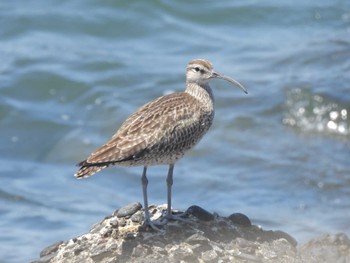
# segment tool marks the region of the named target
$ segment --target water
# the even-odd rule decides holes
[[[125,119],[142,104],[163,94],[184,89],[185,63],[194,58],[210,59],[218,72],[234,77],[249,89],[248,96],[223,81],[212,81],[216,99],[216,117],[213,127],[197,147],[175,166],[174,207],[183,209],[196,204],[224,215],[241,212],[266,229],[281,229],[291,234],[301,243],[323,233],[350,232],[350,85],[350,5],[349,1],[217,1],[208,2],[198,1],[47,1],[1,1],[0,6],[0,135],[0,203],[0,262],[27,262],[37,257],[42,248],[59,240],[65,240],[88,231],[91,225],[129,202],[142,200],[140,181],[142,168],[109,168],[87,180],[77,180],[72,176],[76,170],[75,164],[108,139]],[[166,203],[165,183],[166,167],[153,167],[148,170],[150,203]]]

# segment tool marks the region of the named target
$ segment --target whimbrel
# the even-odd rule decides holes
[[[189,150],[195,146],[208,130],[212,124],[214,116],[214,98],[212,90],[209,85],[209,79],[219,78],[227,81],[237,86],[247,93],[246,89],[240,83],[233,79],[213,71],[212,65],[208,60],[196,59],[188,62],[186,74],[186,88],[184,92],[178,92],[163,96],[144,105],[127,119],[109,141],[94,152],[85,160],[77,164],[80,168],[74,176],[78,178],[88,177],[110,165],[131,166],[143,166],[143,172],[141,177],[145,212],[145,224],[155,228],[151,221],[148,206],[147,190],[148,180],[146,176],[148,166],[165,164],[169,165],[168,174],[166,179],[167,187],[167,206],[166,219],[173,219],[171,208],[171,193],[173,181],[173,171],[175,163]]]

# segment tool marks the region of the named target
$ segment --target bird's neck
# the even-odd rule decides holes
[[[207,108],[210,111],[212,111],[214,107],[214,96],[212,90],[209,85],[210,84],[204,84],[200,85],[196,83],[186,83],[186,88],[185,92],[189,94],[200,102],[202,103],[203,107]]]

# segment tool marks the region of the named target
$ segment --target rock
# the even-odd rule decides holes
[[[138,211],[131,216],[131,220],[136,223],[142,223],[142,222],[144,219],[144,214],[140,211]]]
[[[205,221],[209,221],[214,220],[214,215],[202,208],[198,206],[194,205],[187,209],[185,213],[189,215],[192,215],[196,217],[200,220]]]
[[[122,208],[118,210],[117,215],[118,218],[126,217],[130,217],[131,216],[143,207],[142,206],[139,202],[133,202]]]
[[[241,213],[236,213],[232,214],[228,217],[233,223],[238,225],[250,227],[252,225],[251,222],[247,216]]]
[[[209,212],[197,206],[191,206],[186,212],[191,223],[180,221],[170,221],[165,225],[159,227],[161,231],[156,231],[143,227],[143,210],[138,203],[133,203],[119,210],[93,226],[90,232],[64,242],[59,242],[43,250],[38,260],[32,263],[69,263],[80,262],[93,263],[128,262],[132,263],[195,262],[235,262],[239,263],[248,262],[262,262],[266,263],[279,262],[291,263],[318,262],[350,262],[350,240],[345,234],[325,235],[310,241],[304,245],[298,250],[296,240],[285,232],[266,230],[251,224],[249,218],[242,214],[237,213],[227,217],[215,216]],[[153,220],[157,220],[163,214],[164,206],[153,206],[151,215]]]

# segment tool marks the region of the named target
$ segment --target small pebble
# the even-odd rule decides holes
[[[196,217],[200,220],[205,221],[209,221],[214,220],[214,215],[202,208],[198,206],[194,205],[187,209],[185,213],[192,215]]]
[[[125,217],[129,217],[135,213],[142,208],[142,205],[138,202],[133,202],[122,208],[118,210],[117,215],[118,218]]]
[[[107,227],[105,227],[100,230],[100,235],[104,237],[106,237],[110,236],[110,235],[112,231],[113,230]]]
[[[233,223],[241,226],[250,227],[252,225],[250,219],[245,215],[241,213],[233,213],[228,217]]]
[[[124,218],[120,218],[118,221],[118,226],[122,227],[126,226],[126,219]]]
[[[140,223],[144,220],[144,216],[142,212],[140,211],[138,211],[132,215],[130,219],[131,219],[132,222],[136,223]]]
[[[110,225],[113,227],[118,227],[118,220],[116,218],[112,218],[110,221]]]

